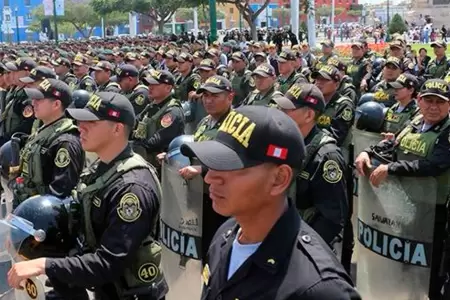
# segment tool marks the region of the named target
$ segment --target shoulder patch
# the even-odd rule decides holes
[[[170,126],[173,122],[173,119],[171,114],[170,113],[166,113],[161,119],[161,123],[160,121],[162,127],[166,128]]]
[[[249,86],[251,87],[255,87],[255,82],[253,77],[251,76],[249,79]]]
[[[137,96],[135,100],[135,103],[138,105],[143,105],[144,103],[145,98],[144,95],[141,94]]]
[[[343,173],[339,166],[337,162],[333,160],[330,160],[326,161],[323,167],[323,175],[322,173],[323,179],[327,182],[332,183],[336,183],[340,181]]]
[[[31,105],[27,105],[23,110],[22,115],[24,116],[22,117],[28,118],[32,116],[33,116],[34,112],[33,107]]]
[[[60,148],[57,152],[54,161],[55,165],[60,168],[63,168],[69,165],[71,161],[71,159],[68,150],[64,148]]]
[[[196,89],[198,89],[200,86],[200,81],[196,80],[195,80],[193,84],[193,88]]]
[[[408,69],[414,69],[415,65],[413,62],[410,62],[408,65]]]
[[[126,193],[120,200],[119,207],[117,208],[117,212],[120,219],[126,222],[133,222],[137,220],[140,216],[142,212],[142,210],[140,207],[140,202],[137,196],[133,193]]]
[[[353,111],[350,107],[346,107],[346,109],[345,107],[342,113],[342,119],[346,121],[351,121],[353,117]]]

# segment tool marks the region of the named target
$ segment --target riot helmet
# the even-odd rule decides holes
[[[80,217],[81,209],[77,202],[71,198],[61,199],[51,195],[39,195],[31,197],[19,204],[13,212],[5,219],[16,229],[11,231],[10,236],[11,245],[18,255],[27,259],[33,259],[41,257],[64,257],[68,255],[70,250],[74,249],[76,245],[76,235],[80,227]]]
[[[372,101],[374,101],[374,94],[372,93],[366,93],[362,95],[359,100],[357,104],[359,106],[360,106],[365,103]]]
[[[1,176],[6,179],[9,180],[9,172],[12,160],[12,150],[11,141],[8,141],[0,147],[0,168]]]
[[[386,61],[384,58],[380,57],[376,58],[375,58],[372,64],[372,78],[377,78],[380,74],[385,65]]]
[[[77,108],[84,108],[89,100],[90,96],[90,93],[85,90],[76,90],[72,93],[72,97],[73,101],[71,105],[72,107]]]
[[[169,145],[167,155],[167,160],[169,164],[169,165],[174,166],[178,169],[185,167],[190,165],[190,161],[189,157],[183,155],[180,150],[181,146],[182,145],[186,143],[193,142],[194,140],[193,135],[182,135],[173,139]]]
[[[385,113],[386,111],[385,107],[381,104],[377,102],[373,101],[369,101],[357,107],[356,111],[355,122],[357,129],[363,130],[371,132],[380,133],[384,122]]]

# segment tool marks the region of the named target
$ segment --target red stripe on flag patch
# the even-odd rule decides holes
[[[111,109],[108,111],[108,115],[114,117],[118,118],[120,116],[120,112],[118,111],[116,111]]]
[[[266,155],[272,157],[278,158],[284,160],[287,158],[288,149],[271,144],[268,147]]]

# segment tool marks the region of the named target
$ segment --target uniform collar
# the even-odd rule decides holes
[[[446,117],[438,123],[432,126],[428,129],[427,128],[426,132],[433,131],[439,131],[442,127],[449,119],[448,115],[447,117]],[[423,116],[420,120],[420,122],[414,123],[412,123],[412,126],[419,131],[421,131],[424,123],[424,121]]]
[[[173,98],[172,97],[170,94],[168,97],[159,103],[154,103],[154,105],[159,107],[160,108],[162,107]]]
[[[127,145],[122,152],[111,161],[107,163],[100,161],[96,172],[96,176],[98,177],[105,173],[108,170],[117,162],[121,160],[123,160],[132,156],[133,154],[132,148],[131,148],[130,144],[127,144]]]
[[[317,133],[319,130],[319,129],[316,124],[308,134],[305,138],[304,141],[305,145],[307,145],[312,141],[314,137]]]
[[[256,265],[260,268],[272,274],[276,274],[278,270],[286,267],[284,262],[289,260],[290,253],[298,234],[300,226],[300,217],[294,205],[289,200],[289,204],[288,208],[278,220],[254,254],[250,256],[245,264],[251,263]],[[227,256],[229,261],[231,249],[234,240],[240,227],[237,223],[232,230],[228,232],[222,245],[222,250],[228,251]]]

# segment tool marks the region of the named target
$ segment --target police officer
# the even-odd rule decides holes
[[[72,65],[74,74],[77,78],[77,83],[71,86],[72,90],[83,89],[89,92],[94,92],[97,88],[95,81],[89,74],[89,68],[88,64],[89,62],[88,58],[80,54],[74,57]]]
[[[427,67],[423,76],[428,79],[433,78],[439,78],[443,79],[445,75],[446,75],[450,68],[450,60],[447,59],[446,54],[447,46],[444,41],[436,41],[430,44],[433,49],[435,56],[429,63]]]
[[[363,79],[367,73],[368,64],[370,64],[370,61],[364,57],[364,47],[362,43],[356,42],[358,43],[353,43],[351,47],[352,51],[352,59],[351,63],[347,67],[347,74],[352,78],[352,82],[357,89],[358,87],[357,91],[360,91],[361,83]]]
[[[330,40],[326,40],[322,42],[321,41],[322,51],[323,55],[318,58],[314,67],[316,71],[320,70],[323,66],[327,65],[330,58],[336,56],[333,52],[334,46],[334,42]]]
[[[24,84],[28,87],[37,87],[40,83],[46,79],[56,79],[56,73],[51,69],[47,67],[43,66],[38,66],[35,68],[33,68],[27,76],[19,78],[19,81]]]
[[[136,115],[140,114],[146,106],[150,102],[148,94],[148,88],[144,85],[139,83],[139,73],[138,69],[134,66],[129,64],[124,64],[116,69],[117,75],[117,79],[120,86],[123,94],[125,94],[134,107]]]
[[[318,118],[318,128],[327,129],[336,140],[339,146],[347,146],[350,142],[351,136],[350,132],[354,119],[354,113],[355,105],[351,99],[338,93],[338,89],[340,82],[340,78],[338,69],[332,66],[325,66],[318,71],[313,73],[312,76],[315,80],[316,86],[320,89],[324,96],[326,104],[324,113]]]
[[[306,151],[304,167],[293,184],[291,196],[300,212],[302,219],[306,222],[331,246],[341,232],[348,215],[346,176],[346,165],[342,154],[335,139],[329,136],[317,127],[316,120],[325,110],[325,101],[322,93],[317,87],[311,84],[294,84],[283,97],[275,97],[274,100],[281,109],[294,120],[305,139]]]
[[[36,62],[30,58],[26,57],[17,59],[15,63],[7,63],[8,68],[14,73],[14,84],[9,91],[6,97],[6,102],[7,104],[1,116],[2,136],[4,141],[9,140],[13,133],[17,132],[21,132],[26,134],[30,134],[35,118],[31,100],[26,94],[24,90],[23,84],[19,85],[20,81],[17,78],[28,76],[30,71],[37,66]]]
[[[221,226],[214,237],[209,250],[207,261],[202,274],[203,282],[203,290],[202,299],[269,299],[273,300],[288,299],[360,299],[353,288],[351,280],[337,261],[328,245],[301,219],[295,206],[287,197],[287,192],[293,177],[293,170],[301,166],[305,155],[305,146],[296,124],[286,115],[277,109],[258,106],[243,106],[230,113],[220,127],[215,140],[209,141],[188,143],[182,146],[181,150],[184,155],[195,156],[209,169],[204,181],[211,186],[209,188],[214,210],[221,215],[234,217]]]
[[[383,76],[383,80],[376,84],[371,90],[372,93],[374,93],[374,100],[381,103],[387,107],[391,106],[396,102],[389,88],[388,83],[393,82],[402,74],[403,65],[400,59],[392,56],[387,59],[384,67],[382,71]]]
[[[301,73],[296,73],[295,68],[295,62],[296,58],[293,52],[289,50],[284,50],[277,56],[279,74],[275,88],[278,91],[284,94],[294,83],[299,82],[309,82]]]
[[[423,84],[418,100],[418,105],[421,113],[394,138],[387,139],[359,154],[355,162],[356,167],[361,176],[368,176],[371,184],[377,187],[390,175],[414,177],[435,177],[438,182],[438,202],[436,206],[432,255],[429,299],[441,299],[441,290],[443,278],[438,276],[441,261],[446,214],[445,204],[447,200],[450,163],[450,157],[447,152],[450,147],[450,122],[448,113],[450,106],[450,86],[442,79],[430,79]],[[390,162],[383,162],[379,165],[372,168],[371,158],[382,153]]]
[[[175,77],[179,76],[177,68],[179,66],[178,65],[175,59],[178,54],[177,53],[175,50],[170,50],[164,53],[163,53],[162,57],[163,57],[165,62],[165,66],[166,66],[168,71]]]
[[[399,130],[404,128],[416,116],[419,111],[415,100],[419,86],[419,82],[415,76],[408,73],[404,73],[399,76],[396,81],[387,84],[388,86],[394,89],[394,96],[397,103],[390,107],[386,112],[382,132],[397,133]]]
[[[328,64],[333,66],[337,68],[339,70],[340,78],[340,85],[338,89],[338,92],[342,95],[346,96],[349,98],[356,104],[359,98],[358,99],[356,88],[353,84],[353,81],[351,77],[346,74],[347,70],[347,65],[341,60],[337,57],[333,57],[328,60]]]
[[[200,86],[200,81],[201,79],[199,74],[193,72],[193,57],[188,53],[183,52],[175,58],[178,63],[178,70],[180,74],[176,80],[175,98],[185,101],[192,98],[196,91]]]
[[[394,40],[389,44],[389,51],[390,49],[389,55],[393,57],[398,57],[396,58],[400,59],[402,69],[402,73],[408,73],[415,74],[415,65],[413,61],[409,57],[405,57],[405,41],[399,38]]]
[[[178,99],[173,98],[172,91],[175,81],[173,75],[167,71],[162,71],[150,70],[150,76],[144,78],[144,82],[149,85],[149,95],[153,100],[139,116],[139,122],[136,129],[133,133],[133,147],[136,152],[140,154],[150,162],[156,166],[156,155],[162,152],[166,152],[169,144],[174,138],[184,133],[184,118],[181,103]]]
[[[134,153],[128,143],[128,138],[135,124],[134,108],[125,96],[109,92],[100,92],[91,96],[86,109],[69,109],[68,113],[79,122],[81,141],[84,150],[95,152],[99,157],[100,161],[89,173],[83,174],[77,195],[84,205],[84,228],[83,232],[86,242],[87,251],[74,257],[58,258],[40,258],[15,265],[9,272],[8,283],[15,288],[19,288],[21,281],[32,276],[44,274],[54,283],[71,284],[78,287],[90,288],[94,287],[96,299],[161,299],[167,291],[167,287],[159,267],[160,246],[152,241],[156,240],[155,231],[161,196],[161,191],[154,169],[139,156]],[[86,295],[75,299],[88,299]]]
[[[67,58],[59,57],[56,59],[51,61],[51,63],[54,67],[55,71],[58,76],[58,80],[59,79],[63,81],[70,86],[74,86],[76,84],[77,80],[76,76],[70,72],[71,70],[71,64],[70,62]]]
[[[251,75],[251,71],[247,69],[248,61],[247,57],[241,52],[234,52],[231,58],[231,64],[233,71],[231,77],[231,81],[235,95],[234,94],[233,106],[236,107],[242,104],[243,101],[255,87],[255,82]]]
[[[17,203],[37,194],[52,194],[58,197],[67,197],[78,182],[79,177],[83,168],[85,156],[80,143],[78,130],[73,121],[65,116],[65,110],[72,102],[71,92],[69,86],[60,80],[48,78],[44,80],[35,88],[25,88],[26,95],[31,99],[36,118],[42,121],[43,125],[29,137],[20,153],[20,174],[14,189],[14,199]]]
[[[252,73],[255,83],[256,89],[243,101],[243,105],[259,105],[270,106],[275,104],[272,99],[275,92],[275,88],[276,76],[274,68],[270,64],[264,63],[257,67]]]
[[[202,101],[208,115],[200,121],[194,135],[194,141],[203,141],[212,140],[216,137],[219,128],[229,113],[231,108],[233,98],[232,87],[231,83],[224,77],[216,75],[208,79],[199,89],[202,94]],[[205,263],[207,252],[211,241],[217,229],[222,225],[226,218],[216,213],[212,208],[212,203],[209,194],[208,187],[206,184],[204,189],[202,239],[202,256]],[[186,166],[179,170],[180,175],[187,180],[191,179],[196,176],[206,174],[207,169],[200,165],[196,166]]]
[[[97,91],[113,92],[118,93],[120,92],[120,85],[116,82],[111,81],[111,77],[113,74],[114,66],[110,62],[106,61],[100,61],[94,66],[90,68],[94,71],[94,75],[96,82],[98,86]]]

